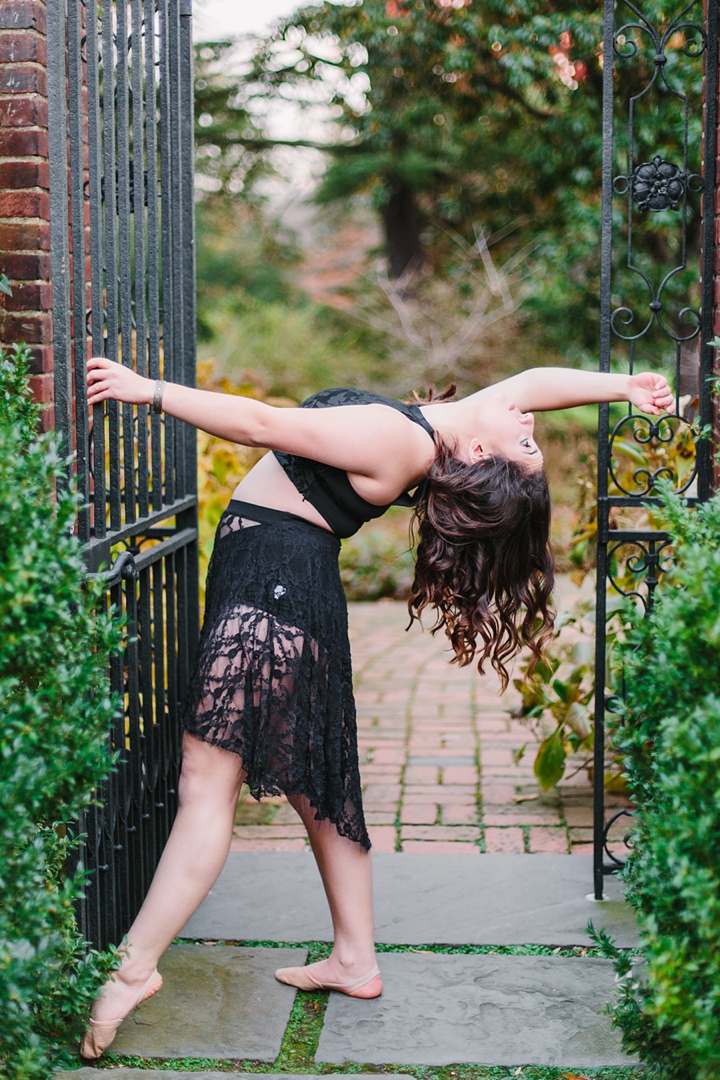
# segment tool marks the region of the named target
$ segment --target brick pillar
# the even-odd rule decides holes
[[[1,0],[0,5],[0,271],[7,275],[13,291],[12,298],[0,293],[0,340],[4,344],[26,341],[33,349],[32,384],[37,399],[44,404],[43,427],[53,427],[52,320],[52,301],[50,271],[49,186],[47,114],[45,0]]]

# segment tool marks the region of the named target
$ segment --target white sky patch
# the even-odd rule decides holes
[[[278,19],[290,14],[302,5],[295,0],[194,0],[193,7],[194,37],[196,41],[221,40],[249,33],[262,34]]]
[[[347,78],[328,64],[323,74],[328,89],[319,84],[306,86],[304,95],[297,87],[290,91],[286,100],[276,99],[272,103],[251,101],[248,107],[257,114],[270,137],[282,140],[305,139],[320,144],[352,138],[355,134],[352,128],[338,129],[334,122],[340,109],[330,109],[327,104],[332,84]],[[280,19],[307,5],[308,0],[193,0],[193,36],[196,42],[233,39],[245,35],[264,35]],[[326,160],[320,151],[307,148],[277,147],[272,154],[273,163],[279,175],[261,182],[259,187],[269,198],[276,212],[289,211],[310,196],[323,172]],[[367,77],[358,72],[351,80],[348,96],[351,106],[359,111],[364,109]],[[314,55],[333,61],[337,58],[337,47],[330,41],[317,39],[308,43]],[[252,46],[249,42],[244,46],[240,46],[226,62],[229,69],[241,70]],[[278,60],[285,64],[293,56],[293,40],[288,44],[277,43]],[[359,49],[357,64],[365,60],[364,49]],[[304,98],[305,108],[298,103]]]

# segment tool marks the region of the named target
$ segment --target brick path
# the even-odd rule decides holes
[[[434,638],[416,625],[406,634],[407,612],[403,603],[383,602],[351,605],[350,617],[365,813],[375,851],[550,853],[590,853],[592,840],[592,792],[584,771],[547,794],[540,790],[533,776],[534,742],[518,765],[512,754],[531,738],[524,727],[510,718],[507,711],[518,699],[513,689],[500,700],[498,679],[493,675],[479,676],[474,667],[460,669],[449,663],[443,634]],[[305,830],[292,808],[280,798],[258,804],[248,796],[239,807],[233,850],[301,850],[306,846]],[[608,813],[627,802],[620,796],[608,796]],[[618,824],[618,841],[625,831],[622,820]]]

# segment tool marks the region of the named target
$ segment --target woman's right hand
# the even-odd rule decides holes
[[[112,399],[136,405],[151,404],[153,400],[155,381],[140,376],[130,368],[103,357],[92,357],[87,361],[88,406],[91,407],[106,399]]]

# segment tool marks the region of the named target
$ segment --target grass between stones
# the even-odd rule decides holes
[[[409,953],[451,955],[527,955],[577,957],[602,957],[601,951],[595,946],[553,946],[533,944],[514,945],[430,944],[388,944],[376,943],[375,949],[378,954],[387,953]],[[217,940],[200,942],[193,939],[177,938],[173,944],[217,946],[236,946],[252,948],[304,948],[309,950],[307,964],[327,957],[331,949],[330,943],[315,941],[303,941],[297,942],[262,940]]]
[[[639,1080],[643,1070],[636,1067],[619,1067],[584,1070],[581,1074],[557,1068],[534,1066],[518,1068],[490,1067],[468,1064],[459,1064],[440,1067],[398,1065],[387,1063],[380,1065],[352,1063],[336,1064],[319,1064],[314,1061],[329,996],[327,992],[298,992],[293,1006],[278,1057],[274,1063],[245,1060],[210,1059],[203,1058],[151,1059],[109,1054],[103,1058],[103,1066],[109,1070],[121,1067],[189,1072],[214,1071],[232,1073],[244,1072],[258,1074],[281,1073],[333,1075],[374,1074],[403,1074],[418,1080],[554,1080]],[[453,955],[533,955],[577,957],[601,955],[594,947],[555,947],[530,944],[515,946],[466,945],[389,945],[377,944],[377,953],[411,953]],[[285,947],[308,948],[308,964],[329,956],[331,943],[311,941],[289,943],[264,940],[223,940],[199,942],[178,937],[173,944],[190,944],[214,947],[232,946],[280,948]]]
[[[242,1060],[235,1061],[191,1058],[177,1059],[142,1059],[137,1057],[109,1055],[103,1061],[108,1072],[121,1067],[163,1071],[185,1071],[189,1073],[207,1071],[234,1073],[250,1073],[259,1075],[282,1072],[303,1075],[341,1076],[369,1074],[400,1074],[419,1080],[521,1080],[643,1080],[643,1067],[614,1067],[584,1070],[581,1074],[554,1067],[526,1066],[519,1068],[490,1067],[468,1064],[455,1064],[443,1067],[414,1066],[386,1064],[380,1065],[351,1063],[324,1065],[301,1059],[299,1054],[292,1066],[282,1055],[273,1064]],[[313,996],[298,991],[298,998]]]

